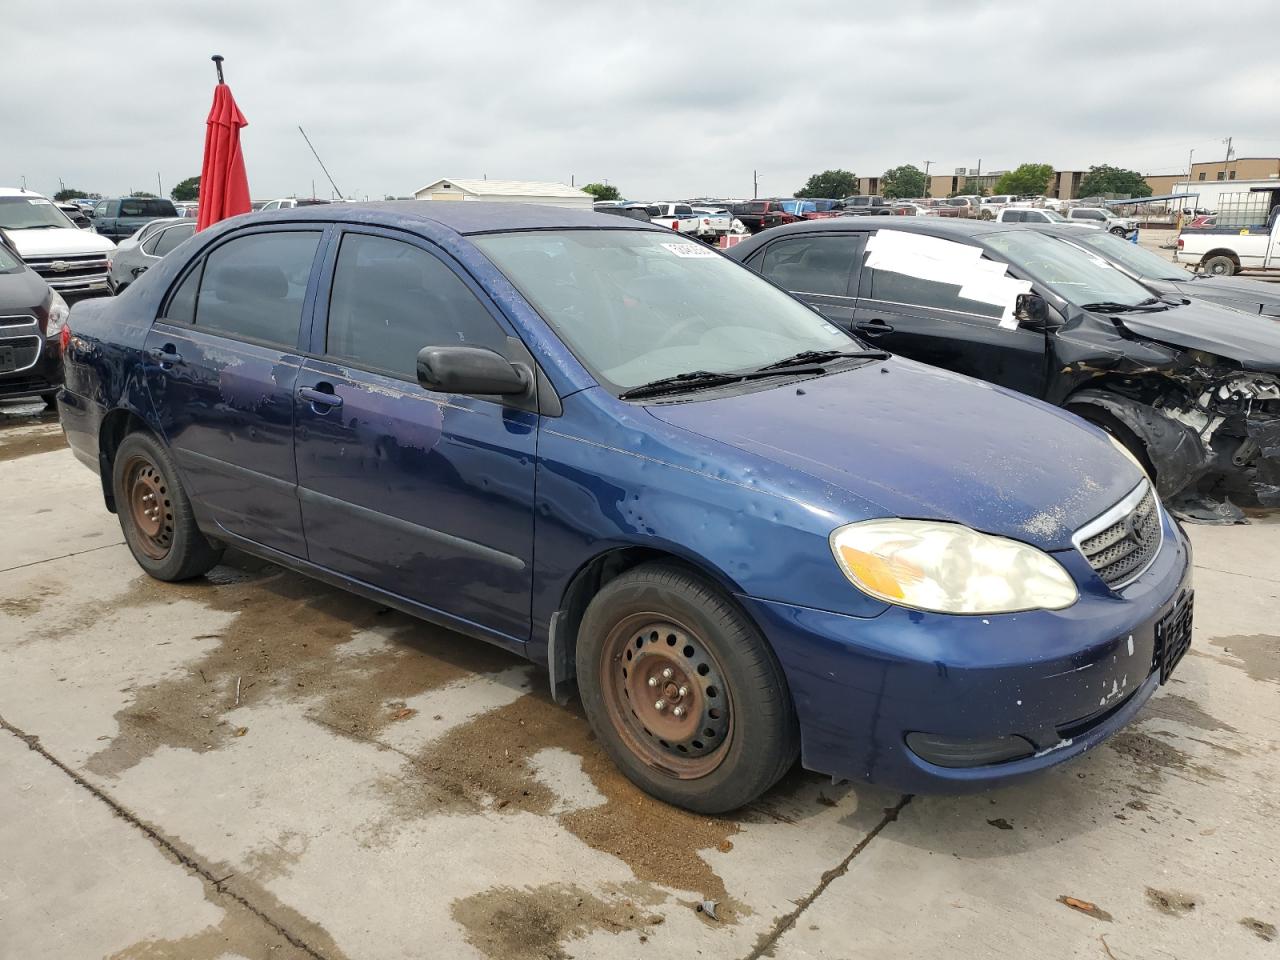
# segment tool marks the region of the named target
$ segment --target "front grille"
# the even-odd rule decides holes
[[[1126,506],[1136,497],[1132,494],[1097,521],[1085,528],[1078,537],[1077,545],[1093,569],[1108,586],[1117,587],[1125,585],[1143,572],[1154,558],[1161,544],[1162,537],[1159,507],[1150,483],[1144,480],[1143,487],[1136,491],[1137,504],[1126,510]],[[1103,529],[1095,529],[1100,522]]]
[[[0,337],[0,348],[12,348],[13,364],[3,371],[4,373],[20,372],[34,366],[39,356],[41,343],[41,338],[37,336],[26,336],[22,337]]]
[[[81,255],[47,256],[28,258],[26,263],[52,286],[58,289],[65,287],[80,286],[88,282],[101,281],[105,282],[110,268],[110,262],[103,253]]]

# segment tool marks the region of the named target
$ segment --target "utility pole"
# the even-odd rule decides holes
[[[62,178],[59,176],[60,192],[65,192],[65,184]]]
[[[1187,180],[1190,183],[1192,179],[1193,164],[1192,160],[1194,153],[1194,148],[1189,151]]]
[[[1228,177],[1227,173],[1232,154],[1232,147],[1233,137],[1229,136],[1224,142],[1226,145],[1226,156],[1224,163],[1223,180],[1225,181]]]
[[[929,173],[929,169],[934,161],[926,160],[924,163],[924,172],[927,178]]]
[[[753,199],[758,199],[758,186],[759,182],[758,177],[758,171],[753,170]]]
[[[157,196],[162,197],[164,196],[162,186],[160,174],[157,170]]]

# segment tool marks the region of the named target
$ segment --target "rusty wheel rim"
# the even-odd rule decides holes
[[[172,502],[166,481],[156,466],[146,457],[135,456],[126,463],[123,474],[128,508],[137,539],[137,545],[146,556],[159,561],[167,555],[172,546],[174,529]]]
[[[647,613],[630,616],[616,625],[606,639],[600,665],[600,686],[610,722],[631,752],[649,766],[684,780],[704,777],[719,767],[728,751],[733,729],[730,696],[718,661],[694,631],[658,614]]]

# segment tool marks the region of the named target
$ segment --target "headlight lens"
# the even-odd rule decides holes
[[[847,578],[862,591],[893,604],[928,611],[958,614],[993,614],[1039,609],[1057,610],[1070,606],[1079,598],[1076,586],[1063,567],[1048,554],[1027,544],[978,532],[959,524],[936,521],[885,519],[849,524],[834,531],[829,539],[836,559]]]
[[[46,337],[51,338],[60,335],[69,314],[69,307],[64,298],[57,291],[51,291],[46,306],[48,317],[46,332]]]
[[[1129,448],[1113,435],[1109,433],[1107,435],[1113,446],[1132,463],[1146,476],[1146,469]]]

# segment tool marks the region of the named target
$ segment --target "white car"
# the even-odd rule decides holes
[[[305,206],[326,204],[331,201],[315,198],[282,198],[270,201],[263,205],[258,212],[267,212],[275,210],[292,209],[301,206]]]
[[[1066,215],[1067,219],[1073,222],[1079,222],[1107,230],[1111,233],[1124,238],[1131,236],[1138,228],[1138,221],[1133,218],[1116,217],[1110,210],[1099,207],[1076,207],[1069,210]]]
[[[116,245],[111,240],[93,231],[79,229],[48,197],[24,189],[0,187],[0,227],[20,257],[56,291],[63,295],[109,294],[108,276]]]
[[[728,211],[722,208],[708,207],[691,207],[698,223],[696,234],[701,238],[713,240],[731,232],[733,228],[734,219]]]
[[[663,227],[669,228],[684,234],[697,235],[700,222],[690,205],[681,203],[665,202],[647,204],[646,209],[650,216],[651,222]]]
[[[1055,211],[1039,207],[1005,207],[999,211],[995,218],[996,222],[1007,223],[1042,223],[1065,224],[1072,223]],[[1093,226],[1076,222],[1075,226]]]

